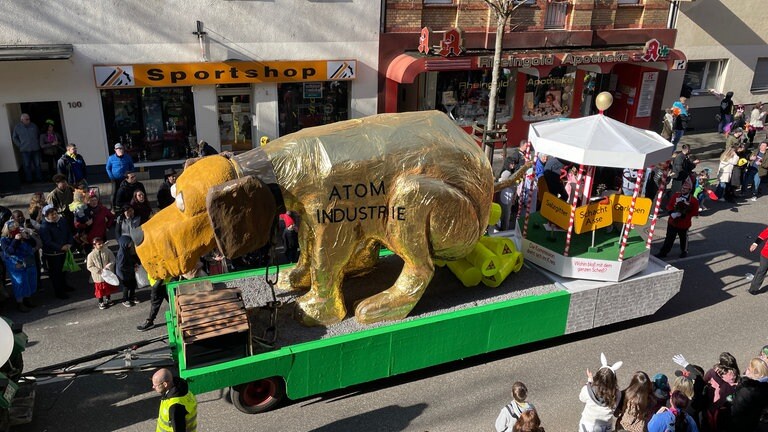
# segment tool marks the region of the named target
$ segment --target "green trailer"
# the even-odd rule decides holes
[[[181,281],[168,285],[170,307],[167,313],[169,343],[182,377],[188,381],[192,391],[198,394],[230,387],[233,404],[244,413],[258,413],[272,409],[285,397],[297,399],[478,355],[652,314],[679,291],[682,271],[653,260],[648,270],[628,280],[616,283],[579,281],[575,286],[527,265],[519,272],[534,276],[533,283],[544,285],[532,288],[515,286],[527,277],[514,274],[499,288],[483,288],[483,294],[507,292],[518,295],[505,299],[490,298],[486,303],[470,301],[467,305],[444,312],[437,311],[398,322],[360,329],[347,334],[329,335],[312,340],[278,346],[271,350],[211,364],[189,367],[180,335],[174,298]],[[264,278],[265,269],[204,277],[215,285],[236,283],[247,278]],[[438,273],[431,284],[461,284],[454,278]],[[468,290],[462,286],[457,291]]]

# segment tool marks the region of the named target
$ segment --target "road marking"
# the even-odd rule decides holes
[[[70,322],[66,323],[66,326],[77,325],[80,323],[77,321],[73,322]]]

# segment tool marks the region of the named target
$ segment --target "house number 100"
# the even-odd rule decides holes
[[[81,108],[82,106],[82,102],[80,101],[77,101],[73,102],[68,102],[69,109],[70,108]]]

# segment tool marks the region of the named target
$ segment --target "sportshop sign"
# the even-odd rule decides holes
[[[212,63],[181,63],[118,65],[94,65],[94,80],[97,88],[162,87],[249,83],[272,83],[351,80],[356,79],[356,60],[291,61],[247,62],[243,61]]]

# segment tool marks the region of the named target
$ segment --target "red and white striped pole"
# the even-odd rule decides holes
[[[522,235],[523,239],[527,238],[527,233],[531,211],[532,192],[537,186],[537,180],[535,174],[535,170],[536,164],[538,160],[538,154],[536,153],[534,157],[533,165],[532,165],[534,172],[534,176],[530,183],[528,190],[526,202],[526,212]],[[522,186],[525,187],[525,185]]]
[[[656,196],[652,218],[646,243],[646,249],[650,249],[652,240],[654,235],[655,227],[658,220],[658,214],[660,209],[662,198],[666,190],[666,185],[668,178],[668,170],[665,169],[662,174],[662,178]]]
[[[525,181],[527,177],[527,173],[523,177],[521,184],[521,188],[523,192],[520,196],[517,197],[518,204],[517,213],[515,219],[515,229],[517,229],[521,213],[524,205],[527,205],[527,199],[530,195],[531,190],[526,190]],[[529,141],[526,144],[526,148],[523,154],[525,162],[530,160],[531,147],[533,147]],[[534,164],[532,169],[535,169],[535,162]]]
[[[578,172],[576,184],[573,193],[573,197],[571,205],[571,209],[569,217],[569,222],[568,229],[566,235],[566,243],[564,249],[563,255],[567,257],[569,254],[570,245],[573,231],[574,227],[575,215],[583,177],[584,170],[584,166],[580,164]]]
[[[618,260],[620,263],[623,259],[627,243],[629,234],[632,228],[632,221],[638,195],[641,189],[642,182],[645,172],[645,168],[636,170],[637,177],[631,201],[627,219],[622,236],[622,237]]]

